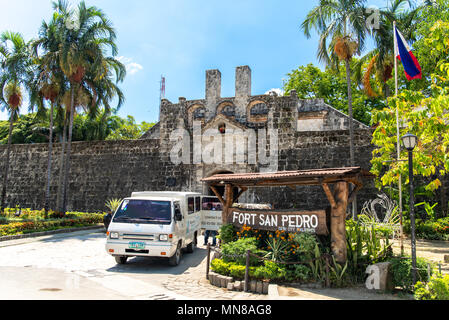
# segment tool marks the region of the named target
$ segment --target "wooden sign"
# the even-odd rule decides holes
[[[286,212],[266,211],[258,211],[244,210],[230,207],[228,217],[228,222],[238,227],[241,227],[245,225],[255,229],[271,231],[283,231],[295,233],[296,232],[304,232],[313,233],[319,235],[328,235],[329,231],[327,227],[326,214],[325,210],[311,211],[290,211]]]

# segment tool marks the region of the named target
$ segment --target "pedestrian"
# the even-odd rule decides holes
[[[213,237],[212,246],[216,246],[216,239],[217,231],[213,230],[206,230],[204,236],[204,245],[207,245],[209,237]]]

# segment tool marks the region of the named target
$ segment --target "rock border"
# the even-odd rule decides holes
[[[214,272],[209,272],[208,278],[211,285],[222,288],[224,288],[230,291],[244,291],[244,281],[234,281],[233,277],[225,276],[219,274]],[[269,292],[269,287],[270,285],[268,281],[261,281],[251,280],[249,284],[249,292],[260,294],[265,294],[266,296]]]
[[[42,236],[58,234],[66,233],[70,233],[80,231],[89,230],[100,229],[104,229],[103,225],[98,224],[93,226],[74,228],[69,228],[52,230],[40,232],[30,233],[25,234],[17,235],[6,236],[0,237],[0,242],[30,238],[40,237]]]

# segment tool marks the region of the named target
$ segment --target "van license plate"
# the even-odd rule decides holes
[[[145,249],[145,243],[141,242],[129,242],[129,249],[132,249],[141,250]]]

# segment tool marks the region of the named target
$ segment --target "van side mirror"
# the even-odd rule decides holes
[[[175,211],[174,215],[175,221],[182,221],[183,217],[181,211],[179,209],[175,209]]]

